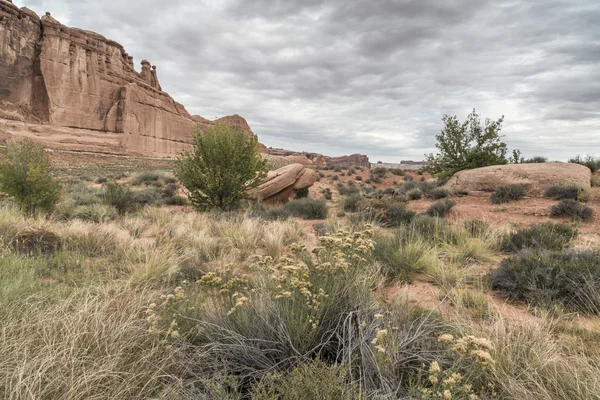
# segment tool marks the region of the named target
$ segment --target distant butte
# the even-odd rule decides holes
[[[156,67],[146,60],[141,62],[141,72],[135,71],[133,59],[121,45],[96,33],[64,26],[48,13],[42,18],[27,8],[18,8],[9,0],[0,0],[0,140],[5,141],[12,137],[28,137],[42,141],[51,148],[163,157],[171,157],[185,149],[191,141],[191,132],[195,123],[204,128],[219,122],[237,126],[251,136],[252,131],[244,118],[237,115],[229,116],[213,121],[190,115],[184,107],[163,91],[159,83]]]

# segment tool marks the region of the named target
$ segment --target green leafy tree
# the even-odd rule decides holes
[[[455,173],[461,170],[482,167],[492,165],[506,164],[508,161],[506,157],[507,147],[505,143],[501,141],[500,133],[504,116],[495,121],[486,118],[483,127],[479,115],[473,110],[464,122],[460,122],[456,116],[444,115],[442,119],[444,123],[444,129],[436,136],[437,142],[436,146],[439,150],[438,154],[427,154],[427,169],[439,179],[443,181],[447,180]]]
[[[195,208],[201,211],[213,209],[232,210],[238,207],[242,201],[248,197],[248,191],[256,187],[263,182],[266,176],[266,162],[258,152],[258,141],[255,135],[250,138],[237,127],[219,124],[202,133],[197,126],[194,130],[192,148],[184,153],[175,161],[175,174],[189,193],[189,200]]]
[[[6,150],[0,159],[0,190],[10,196],[21,209],[27,214],[32,214],[38,211],[51,211],[60,198],[61,190],[60,182],[53,177],[49,159],[43,147],[30,140],[12,141],[8,143]]]

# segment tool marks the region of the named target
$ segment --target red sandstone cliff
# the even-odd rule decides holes
[[[185,149],[190,141],[192,127],[196,124],[205,127],[221,122],[237,126],[249,134],[253,134],[246,121],[237,115],[222,118],[216,121],[210,121],[198,116],[191,116],[184,107],[163,91],[159,83],[156,68],[143,59],[141,72],[135,71],[132,57],[127,54],[121,45],[96,33],[63,26],[48,13],[40,19],[33,11],[15,6],[10,0],[0,0],[0,140],[15,136],[25,136],[44,141],[49,147],[158,156],[171,156]]]

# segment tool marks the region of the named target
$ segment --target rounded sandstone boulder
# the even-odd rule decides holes
[[[444,186],[455,191],[478,191],[491,192],[500,186],[511,184],[519,184],[527,187],[529,196],[541,196],[547,188],[554,185],[575,184],[586,188],[590,187],[591,172],[589,168],[578,164],[570,163],[525,163],[490,166],[457,172]]]
[[[316,180],[316,171],[306,168],[304,165],[296,163],[287,165],[274,171],[269,171],[265,182],[258,187],[254,196],[259,201],[269,204],[273,204],[284,203],[293,198],[297,191],[312,186]]]

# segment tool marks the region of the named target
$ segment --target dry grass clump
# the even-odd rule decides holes
[[[144,399],[156,396],[166,387],[179,379],[175,374],[180,374],[176,360],[176,353],[159,337],[148,333],[145,313],[148,303],[156,296],[156,292],[138,290],[116,285],[104,287],[91,287],[75,291],[72,295],[51,305],[41,301],[28,304],[26,312],[18,319],[6,319],[2,321],[0,369],[0,397],[7,399],[98,399],[115,398]]]

